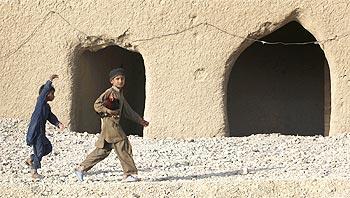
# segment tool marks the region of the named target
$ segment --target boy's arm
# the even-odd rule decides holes
[[[57,127],[59,127],[60,122],[61,123],[58,119],[51,111],[51,109],[48,117],[48,120],[49,122]]]
[[[94,104],[94,108],[96,112],[100,115],[109,114],[113,115],[116,114],[116,111],[111,110],[106,107],[103,105],[103,101],[107,92],[108,93],[111,91],[108,89],[97,98]]]
[[[47,80],[38,98],[37,104],[42,104],[46,101],[46,97],[51,89],[52,87],[52,81],[56,78],[58,78],[58,75],[54,74],[49,77],[49,80]]]
[[[51,111],[50,111],[48,119],[49,122],[57,127],[61,130],[63,130],[65,127]]]
[[[127,99],[124,99],[124,103],[122,104],[124,104],[123,111],[124,115],[129,119],[143,126],[148,126],[149,123],[146,121],[137,113],[132,109],[126,100]]]
[[[38,98],[37,103],[39,104],[43,104],[46,100],[46,96],[47,96],[49,92],[52,87],[52,82],[51,80],[47,80]]]

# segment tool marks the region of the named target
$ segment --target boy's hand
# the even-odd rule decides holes
[[[110,92],[108,96],[109,100],[112,101],[116,100],[117,98],[117,94],[113,91],[114,92]]]
[[[52,81],[57,78],[58,78],[58,75],[56,74],[54,74],[50,76],[49,80]]]
[[[141,119],[140,124],[141,125],[145,127],[147,127],[149,124],[149,122],[143,119]]]
[[[62,132],[65,127],[61,122],[60,124],[59,122],[58,127]]]

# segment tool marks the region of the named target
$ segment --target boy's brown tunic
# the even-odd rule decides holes
[[[96,147],[103,148],[104,140],[109,143],[115,143],[122,140],[127,138],[124,132],[119,123],[121,116],[125,116],[129,119],[137,123],[140,123],[141,117],[135,112],[133,110],[127,102],[124,97],[121,91],[117,88],[112,86],[111,88],[107,89],[104,93],[99,96],[99,98],[95,101],[94,106],[95,111],[99,113],[99,114],[103,113],[107,113],[107,108],[103,105],[103,101],[106,96],[106,93],[115,92],[119,101],[120,107],[119,111],[120,115],[116,117],[114,116],[107,116],[101,119],[101,133],[96,143]]]
[[[99,98],[95,101],[94,106],[95,111],[100,114],[106,114],[107,116],[101,118],[101,133],[98,138],[95,144],[96,146],[95,150],[90,153],[86,158],[80,165],[83,167],[84,171],[87,171],[93,167],[93,166],[107,157],[113,148],[115,151],[121,163],[123,170],[124,174],[128,175],[131,174],[137,174],[137,169],[134,163],[132,156],[132,149],[129,141],[119,123],[121,116],[125,116],[129,119],[139,124],[142,119],[129,105],[125,99],[121,91],[117,88],[112,86],[99,96]],[[119,116],[115,116],[107,115],[109,110],[102,104],[105,98],[110,91],[115,92],[119,101]]]

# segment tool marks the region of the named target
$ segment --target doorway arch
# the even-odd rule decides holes
[[[229,76],[227,88],[227,113],[230,132],[230,136],[246,136],[254,134],[267,133],[279,133],[287,135],[327,135],[329,128],[330,106],[330,82],[328,62],[323,51],[318,44],[298,45],[268,45],[258,42],[254,42],[240,54],[234,63],[230,66],[232,69]],[[260,39],[269,42],[279,42],[290,43],[316,41],[315,37],[297,22],[293,21]]]
[[[100,119],[93,109],[93,104],[102,92],[111,86],[108,75],[113,68],[122,67],[126,70],[126,81],[124,95],[131,107],[142,117],[144,113],[145,103],[145,70],[143,58],[141,54],[136,52],[125,49],[116,45],[111,45],[96,51],[92,51],[85,49],[80,52],[75,59],[73,74],[72,107],[72,115],[71,124],[72,130],[82,132],[86,131],[90,133],[96,133],[100,132]],[[120,121],[127,136],[128,134],[143,136],[143,128],[139,125],[123,118]]]

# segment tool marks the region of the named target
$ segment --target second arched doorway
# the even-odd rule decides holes
[[[261,133],[278,133],[292,135],[327,135],[329,128],[330,104],[330,83],[328,63],[322,50],[319,45],[315,44],[299,45],[268,45],[257,42],[255,42],[242,52],[233,65],[229,78],[227,92],[227,112],[230,131],[230,136],[244,136]],[[293,21],[261,39],[265,41],[272,42],[297,43],[311,41],[316,41],[313,35],[305,29],[298,22]]]

